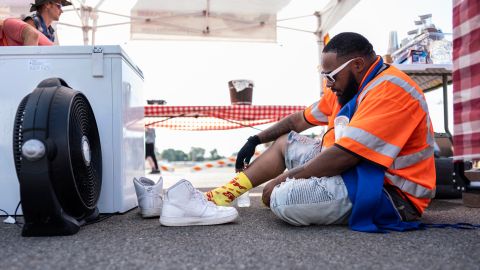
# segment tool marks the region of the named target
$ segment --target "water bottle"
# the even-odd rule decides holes
[[[246,192],[236,199],[237,206],[240,207],[250,207],[250,200],[249,193],[248,191]]]

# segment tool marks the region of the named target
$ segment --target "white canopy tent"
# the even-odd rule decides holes
[[[33,2],[34,1],[22,0],[0,0],[0,18],[13,17],[19,17],[19,18],[23,17],[27,15],[30,7],[29,3]]]
[[[83,43],[94,45],[96,32],[99,28],[106,28],[121,25],[130,25],[130,39],[161,39],[194,40],[202,39],[214,40],[266,42],[276,42],[276,28],[281,28],[311,33],[317,38],[320,59],[324,44],[324,37],[333,26],[360,1],[358,0],[317,0],[319,7],[324,6],[320,10],[306,16],[316,16],[318,24],[315,30],[298,29],[282,25],[288,20],[291,22],[295,19],[304,17],[285,18],[277,19],[277,13],[292,0],[143,0],[127,0],[131,5],[130,15],[126,15],[108,11],[102,10],[103,5],[112,9],[113,0],[71,0],[73,5],[63,9],[65,13],[58,24],[81,29],[83,36]],[[30,4],[35,0],[0,0],[0,17],[21,17],[29,14]]]
[[[251,0],[247,1],[241,0],[137,0],[133,6],[130,15],[118,14],[114,12],[101,10],[102,4],[111,0],[88,1],[84,0],[71,0],[73,6],[64,8],[64,12],[76,12],[78,21],[60,21],[59,24],[81,28],[84,36],[84,44],[95,44],[95,33],[98,28],[127,24],[131,24],[131,39],[163,39],[167,38],[186,39],[210,38],[228,40],[274,41],[276,36],[276,27],[282,27],[277,25],[278,21],[276,17],[277,12],[287,5],[292,0]],[[357,4],[360,0],[330,0],[322,9],[310,15],[318,17],[318,30],[310,32],[318,36],[319,40],[323,43],[323,36],[350,10]],[[21,17],[29,14],[30,3],[35,0],[0,0],[0,18],[11,17]],[[120,17],[125,20],[121,22],[99,24],[103,15]],[[283,27],[288,29],[304,31],[305,30]],[[318,1],[320,6],[326,2]],[[95,2],[94,6],[90,2]]]
[[[318,38],[320,52],[323,50],[325,34],[326,36],[331,28],[332,29],[360,0],[330,0],[327,4],[321,11],[315,12],[315,16],[317,17],[318,21],[317,25],[318,27],[315,33]]]
[[[131,39],[210,39],[276,42],[276,13],[291,1],[289,0],[251,0],[247,1],[239,0],[165,0],[161,1],[149,0],[138,0],[131,12],[132,19],[131,26]]]

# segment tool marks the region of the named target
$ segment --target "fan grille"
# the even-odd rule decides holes
[[[28,100],[29,94],[22,99],[22,100],[19,106],[18,107],[15,118],[13,134],[13,143],[14,161],[17,175],[21,168],[22,155],[21,150],[21,149],[23,142],[23,124],[25,113],[25,108]]]
[[[101,185],[101,150],[98,132],[93,112],[86,99],[83,95],[76,95],[72,102],[70,113],[70,127],[69,131],[70,149],[70,153],[72,164],[72,168],[76,186],[81,198],[86,206],[90,208],[95,207],[100,193]],[[91,159],[90,162],[85,162],[84,155],[82,151],[82,144],[84,136],[88,139]]]

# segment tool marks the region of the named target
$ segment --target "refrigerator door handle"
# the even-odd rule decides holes
[[[103,65],[104,63],[104,56],[103,49],[100,47],[95,47],[93,48],[92,57],[92,76],[95,77],[104,77]]]

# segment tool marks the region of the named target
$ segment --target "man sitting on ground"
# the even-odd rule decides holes
[[[305,110],[288,116],[269,128],[250,138],[238,153],[236,168],[240,173],[228,183],[205,193],[206,198],[217,206],[205,202],[205,198],[184,179],[165,192],[160,224],[171,226],[218,224],[233,221],[238,214],[233,207],[220,207],[231,204],[233,200],[252,188],[270,181],[264,188],[262,200],[281,219],[293,225],[334,224],[349,224],[353,230],[375,232],[386,230],[405,230],[418,228],[418,223],[410,222],[419,219],[435,194],[434,135],[424,94],[414,81],[398,69],[383,63],[382,58],[376,55],[370,42],[360,34],[348,32],[336,35],[323,49],[321,65],[327,88],[323,97]],[[321,142],[309,138],[298,133],[318,125],[327,125],[329,129]],[[243,165],[249,163],[257,144],[276,141],[249,166]]]
[[[435,193],[434,135],[426,101],[423,92],[413,80],[396,68],[383,63],[381,57],[376,55],[370,42],[360,34],[347,32],[335,36],[323,49],[321,65],[327,88],[323,97],[304,111],[292,114],[266,130],[250,138],[238,153],[236,167],[240,172],[248,164],[257,144],[275,141],[272,146],[228,183],[206,193],[208,199],[218,205],[229,205],[232,200],[252,188],[270,181],[264,188],[262,200],[279,218],[293,225],[332,224],[344,224],[349,221],[351,228],[363,231],[377,231],[381,227],[391,229],[405,221],[417,220],[429,204]],[[318,142],[297,133],[317,125],[327,125],[329,129],[322,143]],[[362,225],[361,219],[366,219],[376,225]],[[391,221],[397,215],[401,221]],[[382,212],[378,209],[389,209]]]

